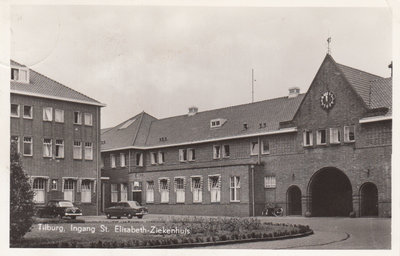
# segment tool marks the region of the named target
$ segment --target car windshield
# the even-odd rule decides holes
[[[131,207],[136,207],[141,205],[137,202],[135,201],[134,201],[130,201],[128,202]]]
[[[65,201],[61,201],[60,203],[59,201],[59,206],[62,207],[73,207],[73,204],[71,202]]]

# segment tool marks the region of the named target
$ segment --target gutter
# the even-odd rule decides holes
[[[392,116],[391,115],[389,116],[381,116],[369,117],[363,118],[359,120],[359,123],[366,123],[377,122],[381,121],[392,120]]]
[[[257,133],[243,135],[233,136],[223,137],[212,139],[199,140],[197,141],[179,143],[162,145],[154,146],[146,146],[142,147],[134,146],[130,146],[117,148],[107,149],[101,150],[101,152],[107,152],[119,150],[132,149],[146,150],[151,149],[157,149],[169,147],[173,147],[180,146],[198,144],[203,143],[216,142],[226,140],[244,138],[245,138],[268,135],[280,134],[297,132],[297,127],[293,127],[289,128],[286,128],[274,131],[272,131]]]

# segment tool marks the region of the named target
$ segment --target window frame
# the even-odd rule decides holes
[[[231,176],[230,179],[230,185],[229,189],[230,193],[230,202],[240,202],[240,176]],[[234,198],[232,198],[232,190],[234,193]],[[232,186],[232,182],[233,180],[233,184]]]
[[[165,162],[165,152],[161,151],[159,151],[157,155],[158,159],[158,163],[160,164],[164,164]]]
[[[229,144],[223,144],[222,147],[222,158],[230,158],[231,155],[230,146]],[[227,146],[228,150],[227,152],[226,148]],[[225,153],[228,152],[228,154]]]
[[[93,160],[93,142],[85,142],[84,145],[84,153],[85,151],[84,158],[86,160]],[[88,157],[87,150],[90,149],[90,158]]]
[[[312,147],[313,145],[313,131],[311,130],[304,130],[303,133],[303,147]],[[307,143],[307,138],[309,139],[309,143],[307,145],[306,141]]]
[[[15,66],[11,66],[10,72],[11,70],[10,79],[11,81],[23,83],[29,83],[30,79],[30,75],[29,68],[19,67]],[[22,79],[20,73],[21,71],[26,72],[26,80]],[[16,70],[17,72],[17,77],[15,80],[15,74],[14,76],[13,71]]]
[[[221,145],[213,145],[213,159],[218,160],[216,159],[221,159],[222,153],[222,149]]]
[[[270,140],[266,139],[262,139],[261,142],[261,154],[265,155],[269,155],[270,153]],[[268,151],[264,151],[265,142],[269,143],[268,144]]]
[[[53,154],[52,149],[53,151],[53,140],[50,138],[43,138],[43,143],[42,152],[43,152],[42,156],[45,158],[52,158]],[[49,145],[49,155],[45,155],[45,149],[46,145]],[[47,140],[49,140],[49,142],[44,142]]]
[[[179,149],[179,162],[187,162],[188,160],[188,158],[187,149]]]
[[[15,118],[19,118],[20,116],[20,106],[19,104],[11,103],[10,106],[10,116]],[[13,104],[15,106],[17,106],[17,114],[13,114],[12,112],[12,108]]]
[[[33,156],[33,137],[29,136],[27,136],[25,137],[24,135],[23,140],[23,156]],[[25,144],[30,144],[30,154],[26,154],[25,151]],[[30,139],[30,142],[26,142],[25,139]]]
[[[187,151],[187,155],[188,161],[192,162],[195,161],[196,161],[196,153],[194,148],[188,148]]]
[[[78,111],[74,111],[73,114],[73,124],[80,125],[82,124],[82,112]],[[77,112],[77,119],[78,119],[75,123],[75,116]]]
[[[327,145],[328,138],[327,133],[327,129],[318,129],[317,132],[317,136],[316,145]],[[325,142],[322,142],[322,132],[324,132],[325,136],[324,135],[325,139]]]
[[[93,126],[93,117],[92,113],[84,113],[84,125],[87,126]],[[90,116],[90,119],[86,118]],[[87,120],[90,120],[90,122],[87,122]]]
[[[336,145],[337,144],[341,144],[341,137],[340,130],[342,130],[338,127],[332,127],[334,128],[329,128],[329,139],[330,139],[329,143],[332,144]],[[337,135],[335,139],[334,136],[334,135],[333,131],[336,131],[336,135]]]
[[[58,189],[58,179],[51,179],[50,188],[50,190],[55,191],[59,190]],[[55,186],[55,187],[53,186],[54,184]],[[55,184],[54,182],[55,180]]]
[[[54,119],[56,123],[64,123],[64,110],[60,109],[55,109],[54,112]],[[62,113],[61,118],[62,116],[62,121],[57,120],[57,112],[60,113]]]
[[[144,163],[143,158],[143,154],[141,151],[140,153],[136,153],[136,166],[141,167],[143,167],[143,161]]]
[[[250,141],[250,154],[251,156],[255,156],[259,155],[260,152],[258,140],[256,141]],[[254,149],[253,145],[256,145],[256,149],[254,152],[253,147]]]
[[[146,181],[146,203],[154,203],[154,194],[155,188],[154,190],[155,182],[153,181]],[[151,199],[150,201],[149,192],[151,192]],[[149,186],[152,185],[151,187]]]
[[[82,160],[82,141],[73,141],[73,159],[76,160]],[[75,151],[78,147],[79,148],[80,156],[81,157],[77,158],[75,156]],[[78,145],[74,145],[76,144],[79,143],[79,147]]]
[[[221,203],[221,179],[222,179],[221,175],[209,175],[208,178],[209,185],[210,191],[210,202],[213,203]],[[217,198],[213,198],[212,193],[213,190],[216,191]],[[214,189],[213,184],[214,184],[212,180],[214,179],[216,178],[216,186]]]
[[[344,134],[343,139],[345,143],[354,143],[355,141],[356,135],[355,126],[353,125],[347,125],[349,126],[344,126]],[[353,131],[353,140],[350,140],[350,138],[351,128]],[[346,133],[346,129],[347,127],[348,131]]]
[[[151,165],[157,165],[158,163],[158,153],[156,152],[150,152],[150,161]]]
[[[65,156],[65,151],[64,140],[62,139],[56,139],[55,142],[55,158],[59,159],[63,159]],[[62,152],[62,156],[57,155],[57,147],[63,149]],[[61,141],[63,143],[57,143]],[[59,152],[60,152],[59,148],[58,151]]]
[[[43,121],[48,122],[52,122],[53,120],[53,108],[51,107],[43,107]],[[50,110],[51,115],[50,118],[51,119],[47,119],[46,115],[47,116],[45,113],[46,113],[46,110]]]
[[[29,105],[24,105],[23,107],[23,111],[22,115],[24,119],[33,119],[33,106]],[[25,113],[25,107],[30,107],[30,111],[28,112],[30,112],[29,116],[26,116]]]
[[[126,167],[126,153],[120,153],[120,166],[122,167]]]
[[[276,181],[276,176],[272,175],[268,175],[270,176],[265,176],[264,179],[264,188],[269,189],[276,189],[277,186]]]
[[[18,154],[21,153],[20,148],[20,137],[16,135],[11,135],[10,138],[10,143],[15,143],[17,146],[17,152]]]
[[[110,154],[110,165],[112,169],[115,169],[116,167],[116,158],[115,154]]]

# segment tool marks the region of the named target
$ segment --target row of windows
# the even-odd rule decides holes
[[[61,159],[64,158],[64,154],[65,150],[64,141],[63,139],[58,139],[54,140],[49,138],[43,138],[43,145],[42,149],[43,157],[53,157]],[[23,137],[23,145],[22,154],[25,156],[33,156],[33,137]],[[82,159],[82,141],[73,141],[73,159]],[[84,142],[84,158],[87,160],[93,160],[93,142]],[[21,153],[19,137],[17,136],[11,136],[11,143],[15,143],[17,146],[17,152]]]
[[[328,141],[328,137],[329,139],[329,144],[340,144],[342,140],[341,133],[341,129],[336,127],[335,128],[323,129],[318,129],[316,132],[316,145],[327,145]],[[344,134],[343,139],[345,143],[350,143],[355,141],[355,127],[353,126],[344,126],[343,130]],[[313,131],[309,130],[307,130],[303,132],[303,146],[312,146],[313,144]]]
[[[51,107],[43,107],[43,121],[53,121],[53,120],[58,123],[64,123],[64,110],[58,109],[54,109],[54,116],[53,113],[53,108]],[[73,119],[73,123],[76,124],[82,124],[82,119],[84,120],[84,124],[88,126],[92,126],[93,124],[93,117],[91,113],[83,113],[78,111],[74,111]],[[24,105],[22,108],[23,110],[23,118],[29,119],[33,119],[33,106]],[[11,116],[14,117],[20,117],[20,105],[16,104],[11,104]]]

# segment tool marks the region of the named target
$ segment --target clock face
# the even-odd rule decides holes
[[[334,106],[335,102],[335,97],[333,93],[329,91],[327,91],[321,95],[320,102],[321,106],[323,109],[328,110],[332,108]]]

